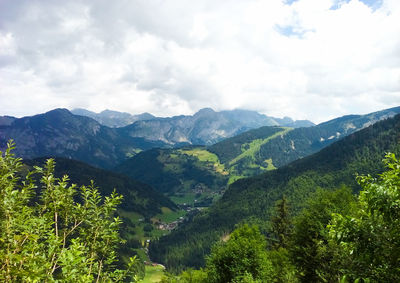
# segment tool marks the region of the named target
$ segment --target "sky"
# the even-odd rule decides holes
[[[0,115],[9,115],[18,117],[42,113],[55,108],[85,108],[97,112],[107,109],[128,112],[134,114],[148,112],[158,116],[189,115],[206,106],[217,110],[246,109],[277,117],[289,116],[295,119],[308,119],[317,123],[348,114],[363,114],[400,105],[400,0],[394,0],[195,0],[87,0],[0,0]]]

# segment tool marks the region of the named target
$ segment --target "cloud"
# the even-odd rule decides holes
[[[106,108],[134,113],[149,112],[159,116],[190,114],[202,107],[212,107],[217,110],[240,108],[251,109],[279,117],[286,116],[318,122],[348,113],[364,113],[399,105],[400,95],[400,5],[397,0],[374,1],[370,0],[306,0],[288,1],[278,0],[194,1],[172,0],[162,1],[126,0],[108,1],[104,0],[94,1],[79,0],[63,1],[36,0],[32,1],[0,0],[0,115],[31,115],[57,107],[85,107],[98,112]]]

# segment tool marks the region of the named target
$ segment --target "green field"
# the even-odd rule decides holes
[[[158,220],[159,220],[162,222],[169,223],[174,221],[180,218],[181,217],[185,216],[186,212],[183,210],[173,211],[168,208],[164,207],[162,207],[162,214],[158,214],[151,219]]]
[[[164,273],[164,267],[159,265],[155,266],[145,266],[145,275],[144,279],[139,281],[141,283],[150,283],[157,282],[161,281],[161,279]]]
[[[220,163],[219,158],[215,154],[210,152],[205,149],[197,148],[193,148],[195,149],[185,150],[179,150],[181,153],[196,157],[197,157],[200,162],[212,163],[215,172],[219,173],[223,175],[227,175],[229,174],[225,169],[224,165]]]

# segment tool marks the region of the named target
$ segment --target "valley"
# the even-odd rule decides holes
[[[399,153],[399,119],[400,107],[363,115],[349,115],[316,125],[298,128],[278,125],[260,126],[251,119],[257,117],[264,123],[266,118],[250,112],[240,112],[238,117],[231,116],[236,112],[222,113],[232,121],[242,118],[256,128],[231,131],[230,137],[216,137],[210,129],[211,120],[220,118],[220,113],[208,109],[200,111],[192,117],[175,117],[166,119],[145,115],[127,126],[117,127],[121,121],[97,117],[99,122],[87,117],[71,114],[68,110],[57,109],[44,114],[18,119],[0,119],[0,147],[3,151],[7,139],[13,138],[17,143],[16,153],[24,158],[27,169],[43,163],[47,157],[55,157],[57,178],[68,174],[72,183],[87,185],[94,179],[102,194],[109,195],[114,189],[125,197],[117,212],[122,221],[121,236],[127,242],[119,254],[126,263],[130,254],[137,254],[141,260],[150,263],[145,269],[159,279],[163,268],[151,265],[152,261],[164,264],[170,272],[179,272],[187,268],[196,268],[204,266],[204,257],[210,253],[212,244],[226,236],[240,223],[255,223],[266,235],[270,225],[269,221],[274,203],[285,194],[295,215],[302,210],[305,202],[318,188],[333,190],[344,185],[350,187],[356,193],[358,189],[353,173],[380,172],[379,158],[387,151]],[[196,122],[191,131],[197,133],[197,138],[183,142],[175,140],[180,130],[172,130],[171,121],[196,118]],[[166,122],[172,135],[164,136]],[[219,127],[212,127],[214,132],[221,132]],[[130,116],[122,115],[124,119],[137,119]],[[157,137],[146,134],[158,132]],[[119,112],[105,112],[115,116]],[[100,124],[108,122],[111,127]],[[154,129],[156,123],[161,129]]]

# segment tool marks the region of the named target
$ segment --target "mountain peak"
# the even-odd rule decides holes
[[[196,116],[201,115],[205,115],[217,113],[211,108],[204,108],[200,109],[197,113],[193,114]]]

